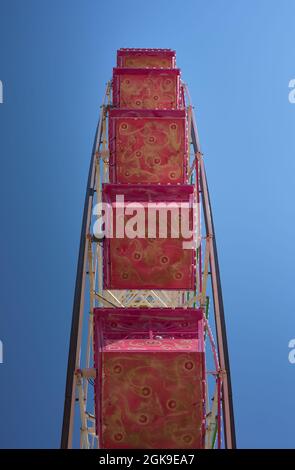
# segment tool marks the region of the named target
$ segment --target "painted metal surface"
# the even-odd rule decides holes
[[[180,109],[182,105],[180,91],[180,69],[158,69],[122,68],[114,68],[113,73],[113,105],[116,107],[130,109]]]
[[[109,203],[111,215],[107,214],[106,221],[108,237],[104,242],[104,289],[140,289],[195,290],[195,250],[187,248],[184,242],[192,241],[193,235],[186,239],[182,235],[181,226],[183,217],[187,214],[189,219],[191,230],[193,226],[194,185],[143,185],[109,184],[103,186],[103,200]],[[130,238],[126,232],[130,223],[134,224],[137,229],[140,224],[144,229],[134,238]],[[187,203],[189,213],[183,215],[178,207],[168,210],[168,202],[172,208],[173,203],[179,204]],[[173,232],[173,220],[170,216],[173,210],[179,230],[178,234]],[[138,203],[142,204],[144,217],[136,217]],[[117,197],[124,197],[124,205],[118,206]],[[167,229],[167,233],[161,233],[161,219]],[[154,211],[154,224],[151,223],[151,212],[156,205],[159,205]],[[130,204],[132,209],[125,215]],[[112,226],[111,234],[108,228]],[[152,230],[153,236],[148,235]]]
[[[110,177],[110,181],[116,183],[136,183],[141,184],[150,183],[173,184],[186,182],[188,152],[187,137],[187,122],[185,110],[163,111],[165,110],[151,111],[143,110],[131,111],[112,109],[109,116]]]
[[[134,68],[151,68],[155,67],[160,68],[175,68],[175,51],[168,49],[121,49],[117,51],[117,67]]]
[[[95,344],[95,366],[99,372],[95,381],[96,399],[96,422],[102,448],[202,448],[204,440],[205,397],[203,392],[204,368],[204,337],[202,311],[189,308],[184,314],[182,309],[142,309],[96,309],[94,326]]]

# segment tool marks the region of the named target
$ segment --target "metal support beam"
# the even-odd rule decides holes
[[[84,206],[77,269],[71,328],[67,372],[63,420],[61,442],[61,449],[72,448],[72,441],[74,422],[74,411],[76,388],[76,382],[75,369],[79,366],[80,348],[82,327],[84,303],[84,298],[85,280],[87,256],[87,247],[90,242],[87,238],[92,206],[94,191],[95,165],[95,155],[101,139],[104,106],[101,107],[100,118],[97,125],[93,147],[90,162]],[[106,92],[106,97],[109,87],[109,83]]]
[[[202,203],[207,236],[210,238],[210,253],[209,257],[210,261],[215,319],[217,338],[218,352],[221,370],[223,371],[222,388],[222,399],[224,423],[225,444],[226,448],[236,448],[236,442],[233,405],[232,391],[228,348],[226,330],[224,309],[218,260],[216,240],[212,213],[209,192],[203,160],[201,152],[196,122],[193,114],[192,119],[192,142],[195,154],[199,156],[200,168],[200,184],[202,195]]]

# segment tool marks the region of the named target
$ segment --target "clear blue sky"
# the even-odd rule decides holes
[[[105,82],[110,78],[117,47],[162,47],[175,49],[183,78],[188,84],[197,113],[201,140],[205,157],[214,213],[221,269],[231,360],[238,447],[295,447],[294,426],[295,365],[288,363],[288,341],[295,337],[294,304],[294,239],[295,105],[288,102],[288,83],[295,75],[295,2],[291,0],[223,0],[174,2],[170,0],[130,1],[0,0],[0,75],[4,88],[4,104],[0,105],[1,203],[1,256],[0,337],[4,345],[4,364],[0,365],[0,447],[55,447],[59,446],[71,314],[81,218],[90,153]]]

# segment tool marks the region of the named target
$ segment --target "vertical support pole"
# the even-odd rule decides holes
[[[77,357],[80,353],[78,344],[80,335],[82,317],[85,277],[85,265],[87,253],[86,248],[87,223],[89,218],[89,208],[91,207],[92,193],[92,186],[94,163],[94,157],[96,144],[99,124],[97,127],[90,165],[84,207],[82,223],[78,261],[76,279],[74,299],[70,340],[67,371],[66,385],[63,420],[61,442],[61,449],[72,448],[72,439],[74,423],[74,412],[76,388],[76,378],[75,373]]]
[[[83,214],[76,278],[72,318],[66,382],[65,398],[61,440],[61,449],[72,448],[72,443],[74,424],[74,413],[76,394],[76,376],[75,371],[79,365],[82,327],[83,318],[84,302],[85,279],[88,247],[87,231],[91,220],[91,212],[93,200],[95,171],[95,155],[101,139],[102,119],[104,112],[104,106],[102,106],[99,120],[97,125],[90,163]]]
[[[192,116],[192,141],[195,153],[200,155],[199,165],[200,173],[200,183],[202,195],[202,200],[204,217],[206,229],[206,235],[210,237],[210,262],[212,286],[214,308],[218,350],[220,365],[223,375],[221,395],[222,393],[222,405],[224,425],[225,444],[226,448],[236,448],[236,442],[232,393],[229,358],[222,293],[216,242],[212,213],[206,176],[203,160],[201,154],[199,139],[194,114]]]

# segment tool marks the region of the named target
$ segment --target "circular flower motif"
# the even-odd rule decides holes
[[[174,274],[175,279],[178,280],[182,279],[183,275],[181,272],[178,272]]]
[[[151,391],[150,387],[144,386],[146,387],[143,387],[141,392],[142,394],[142,396],[147,397],[151,395]]]
[[[184,365],[185,369],[190,371],[191,370],[194,368],[194,365],[192,361],[186,361]]]
[[[172,399],[167,402],[167,407],[172,410],[173,409],[175,409],[177,405],[176,401]]]
[[[140,416],[139,414],[138,421],[141,424],[146,424],[148,422],[148,418],[147,415],[143,414],[141,414]]]
[[[183,440],[186,444],[190,444],[191,443],[193,439],[192,435],[188,434],[187,434],[185,435],[184,435],[182,439],[183,439]]]
[[[121,365],[117,364],[115,366],[114,364],[113,371],[115,374],[120,374],[122,371],[122,369]]]

